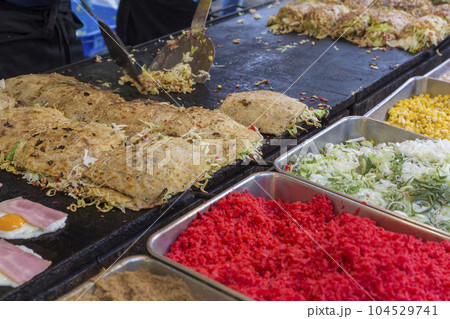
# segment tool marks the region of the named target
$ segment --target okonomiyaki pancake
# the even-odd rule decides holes
[[[361,7],[365,8],[371,5],[375,0],[328,0],[331,1],[340,2],[348,6],[353,8],[357,7]]]
[[[380,0],[375,2],[374,6],[379,7],[384,7],[396,9],[405,11],[410,13],[416,16],[421,16],[427,14],[431,12],[433,8],[432,2],[429,0],[410,0],[406,1],[402,0]]]
[[[64,76],[56,73],[50,74],[28,74],[10,78],[5,80],[5,88],[3,92],[8,95],[15,98],[18,102],[24,106],[34,106],[35,100],[43,90],[56,85],[77,85],[81,83],[73,77]]]
[[[306,108],[306,105],[293,98],[287,96],[280,93],[269,91],[259,90],[229,94],[222,104],[221,111],[228,115],[235,120],[245,126],[255,125],[262,133],[280,135],[289,129],[295,126],[298,119]]]
[[[84,189],[87,194],[84,199],[97,200],[104,205],[102,209],[105,209],[105,204],[109,206],[110,208],[115,207],[119,207],[120,209],[127,208],[132,210],[137,211],[144,208],[150,208],[150,206],[138,199],[134,199],[108,187],[97,185],[85,185]]]
[[[9,108],[5,109],[0,112],[0,152],[7,153],[12,150],[15,145],[30,131],[47,124],[66,123],[70,121],[59,111],[54,109],[38,107],[23,107],[21,108]]]
[[[119,149],[109,156],[101,159],[91,166],[86,173],[87,177],[95,184],[110,188],[141,202],[140,208],[151,207],[160,204],[170,195],[185,191],[198,181],[202,179],[204,174],[208,169],[209,156],[200,147],[197,152],[193,142],[179,138],[167,137],[163,138],[153,138],[134,145]]]
[[[404,11],[384,8],[380,8],[376,9],[371,9],[367,12],[370,17],[370,25],[366,30],[365,37],[359,43],[366,46],[382,46],[387,44],[391,41],[395,40],[401,37],[402,33],[414,22],[414,17],[410,14]]]
[[[75,121],[90,121],[93,115],[97,113],[97,110],[107,105],[125,101],[120,96],[110,91],[102,90],[93,86],[84,84],[75,85],[53,86],[42,90],[41,94],[34,101],[34,103],[42,106],[55,108],[63,112],[66,117]]]
[[[126,125],[123,129],[127,135],[133,135],[149,127],[149,125],[154,125],[158,131],[163,130],[161,133],[169,135],[164,128],[176,116],[183,110],[167,103],[160,103],[152,101],[134,100],[121,103],[113,104],[104,106],[98,109],[91,119],[93,121],[108,124]],[[195,124],[187,118],[177,125],[185,126],[186,125],[191,127]]]
[[[92,119],[99,122],[107,124],[113,123],[127,125],[123,130],[128,134],[132,135],[133,133],[140,132],[146,129],[151,132],[157,132],[168,136],[181,137],[196,135],[196,137],[204,140],[221,140],[220,143],[215,141],[211,141],[211,144],[223,144],[222,151],[214,152],[222,155],[218,161],[222,166],[228,164],[236,159],[236,156],[246,151],[254,151],[255,145],[263,139],[260,134],[240,124],[224,113],[210,110],[200,107],[181,108],[165,103],[159,103],[148,101],[137,100],[135,101],[116,104],[104,107]]]
[[[384,46],[397,47],[415,53],[442,41],[449,35],[450,31],[448,24],[449,17],[447,4],[433,6],[439,2],[428,0],[415,0],[411,1],[395,0],[364,1],[344,0],[325,0],[321,1],[303,0],[295,0],[282,6],[276,15],[270,17],[267,24],[270,30],[276,33],[282,33],[296,32],[309,35],[321,39],[328,35],[334,38],[342,37],[363,47],[377,46]],[[434,18],[433,14],[438,16],[442,19]]]
[[[450,3],[448,3],[444,4],[438,5],[433,8],[433,14],[441,17],[442,18],[447,20],[448,22],[450,19]]]
[[[370,10],[365,10],[367,9],[360,7],[362,8],[355,9],[350,12],[346,14],[341,18],[340,23],[334,26],[334,30],[332,35],[335,37],[339,37],[341,36],[349,41],[354,42],[360,42],[360,39],[364,36],[366,31],[370,26],[372,22],[372,18],[370,14]]]
[[[320,6],[315,6],[310,10],[309,10],[304,19],[303,24],[305,29],[304,34],[315,36],[318,40],[330,35],[336,36],[333,31],[335,30],[335,26],[339,24],[340,20],[346,15],[350,13],[350,10],[347,6],[334,4],[326,4],[320,3]]]
[[[419,18],[403,32],[401,38],[390,43],[391,45],[402,48],[411,52],[416,52],[420,47],[425,46],[437,45],[441,41],[445,39],[450,32],[450,26],[447,21],[438,15],[433,14],[429,14]]]
[[[43,127],[39,127],[29,132],[18,146],[14,156],[14,163],[16,167],[53,176],[68,177],[72,170],[77,167],[79,172],[83,172],[86,168],[96,160],[106,156],[124,143],[126,138],[123,132],[115,130],[104,125],[96,123],[68,122],[70,123],[57,123]]]
[[[3,109],[11,108],[15,107],[17,103],[16,99],[5,94],[0,90],[0,110],[5,110]]]
[[[307,1],[293,1],[281,7],[276,16],[269,17],[268,24],[269,26],[278,24],[279,28],[276,32],[283,33],[297,32],[302,33],[305,29],[305,24],[307,16],[313,9],[321,5],[317,2]]]
[[[221,157],[216,160],[220,165],[224,166],[235,161],[236,157],[246,153],[252,153],[258,148],[263,139],[260,133],[241,124],[230,116],[219,111],[212,111],[199,107],[186,108],[186,113],[195,120],[195,132],[203,139],[221,139],[223,142],[223,150],[222,154],[216,150],[211,150],[215,155]]]

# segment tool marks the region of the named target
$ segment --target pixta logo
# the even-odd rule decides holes
[[[338,307],[337,309],[333,307],[321,307],[315,306],[317,307],[308,307],[308,319],[309,317],[318,316],[332,316],[343,317],[347,317],[351,315],[351,310],[350,308],[341,306],[340,309]]]

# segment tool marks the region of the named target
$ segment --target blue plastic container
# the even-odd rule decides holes
[[[72,10],[83,23],[84,24],[83,28],[77,30],[76,34],[81,40],[85,57],[92,56],[97,54],[106,49],[106,45],[101,34],[99,27],[95,19],[94,19],[79,5],[75,1],[71,0],[72,4]],[[91,7],[95,14],[106,23],[114,30],[116,30],[116,22],[117,8],[94,4]]]

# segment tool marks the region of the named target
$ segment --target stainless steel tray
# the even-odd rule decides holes
[[[107,272],[104,276],[106,278],[114,275],[119,272],[131,271],[135,271],[142,268],[146,269],[152,273],[157,275],[164,276],[168,275],[177,278],[181,278],[190,288],[195,299],[207,301],[235,301],[236,299],[217,290],[181,272],[159,261],[144,255],[136,255],[124,259],[120,261]],[[91,281],[87,281],[67,294],[58,299],[61,301],[74,300],[84,292],[86,291],[85,295],[92,295],[95,289],[95,287]]]
[[[359,201],[357,198],[337,191],[327,187],[289,173],[284,170],[285,165],[291,160],[295,160],[304,156],[309,153],[317,153],[328,143],[339,144],[351,139],[362,137],[373,141],[377,144],[387,142],[400,142],[419,138],[422,139],[429,139],[431,138],[406,130],[375,120],[364,117],[354,116],[349,116],[337,122],[306,141],[277,158],[274,163],[276,170],[282,173],[295,178],[355,201]],[[450,234],[433,227],[402,216],[391,211],[369,203],[367,205],[385,213],[395,216],[418,226],[440,234],[450,240]]]
[[[360,116],[349,116],[340,120],[299,145],[293,148],[288,152],[283,154],[275,160],[274,164],[276,169],[280,172],[285,173],[283,169],[292,156],[298,157],[302,157],[308,153],[317,153],[328,143],[338,144],[350,139],[365,137],[368,139],[373,139],[376,144],[386,142],[401,142],[407,140],[420,138],[421,139],[430,139],[420,134],[393,126],[379,121]]]
[[[390,95],[370,111],[363,116],[382,121],[386,121],[388,116],[388,112],[390,108],[396,105],[399,101],[410,98],[416,95],[423,94],[429,94],[432,96],[450,94],[450,83],[448,82],[430,78],[422,77],[413,77],[406,82],[399,88]]]
[[[207,277],[164,256],[168,251],[170,247],[177,239],[180,234],[188,228],[191,223],[195,220],[198,214],[202,214],[209,210],[210,206],[214,205],[217,201],[233,192],[240,192],[247,191],[255,196],[267,199],[281,199],[288,202],[301,201],[310,201],[313,196],[317,194],[325,194],[331,202],[336,212],[339,213],[345,212],[352,213],[359,211],[359,216],[363,217],[367,217],[373,220],[380,226],[388,230],[405,234],[413,234],[425,240],[441,241],[447,238],[446,237],[432,230],[426,229],[410,221],[399,218],[393,215],[384,213],[378,210],[324,189],[299,180],[293,177],[273,172],[264,172],[252,175],[175,221],[160,230],[150,237],[147,243],[147,248],[151,255],[160,260],[228,293],[233,294],[236,298],[249,299],[237,292]]]
[[[425,77],[434,78],[434,79],[438,79],[447,72],[450,71],[450,58],[426,74],[425,73]]]

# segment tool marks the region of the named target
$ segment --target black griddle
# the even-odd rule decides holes
[[[46,271],[25,284],[15,289],[0,286],[0,294],[3,300],[24,300],[31,299],[69,274],[74,272],[79,268],[95,260],[99,256],[109,251],[119,243],[124,242],[137,233],[141,233],[165,212],[169,215],[195,200],[193,194],[188,192],[183,195],[176,196],[165,205],[148,210],[142,210],[137,212],[129,211],[124,213],[117,209],[103,214],[94,207],[80,209],[75,214],[65,209],[73,200],[69,197],[59,193],[52,197],[45,196],[45,191],[28,184],[21,177],[1,171],[0,176],[0,181],[3,185],[0,189],[0,201],[20,196],[33,201],[38,202],[48,207],[60,210],[69,214],[65,228],[55,233],[43,235],[35,239],[21,240],[7,240],[16,245],[24,245],[32,249],[44,258],[52,261],[52,266]]]
[[[173,99],[163,94],[156,96],[144,96],[128,85],[122,86],[117,83],[122,73],[114,63],[106,58],[100,63],[94,63],[94,58],[57,70],[66,75],[72,75],[82,81],[98,85],[102,82],[111,83],[111,87],[126,99],[147,98],[187,106],[203,106],[211,109],[216,108],[228,93],[260,89],[272,89],[296,98],[300,97],[299,93],[306,92],[308,97],[314,95],[328,99],[327,104],[331,105],[331,117],[350,106],[363,100],[374,91],[388,85],[402,74],[431,59],[439,58],[433,47],[414,55],[402,50],[389,48],[385,51],[361,48],[343,39],[336,42],[329,38],[318,40],[294,33],[282,35],[275,35],[269,32],[266,24],[268,16],[276,14],[285,1],[280,4],[269,8],[265,4],[256,10],[263,18],[256,21],[249,12],[241,16],[235,15],[209,24],[206,34],[213,39],[216,46],[216,56],[210,72],[211,80],[196,86],[196,90],[190,94],[171,94]],[[150,64],[158,49],[164,45],[168,37],[164,37],[129,49],[141,65]],[[439,45],[441,51],[449,47],[450,38]],[[256,87],[255,83],[267,79],[271,82]],[[370,62],[375,62],[380,69],[375,70],[370,67]],[[292,49],[287,48],[282,52],[282,47],[297,43]],[[234,44],[233,39],[241,39],[240,44]],[[303,40],[310,40],[303,45],[297,44]],[[245,20],[241,25],[236,22],[241,19]],[[377,55],[377,61],[371,61]],[[220,84],[223,89],[217,89]]]
[[[344,40],[335,43],[330,39],[317,40],[296,34],[272,35],[265,26],[268,16],[275,14],[284,2],[271,8],[264,4],[256,8],[262,19],[256,20],[248,13],[241,16],[235,14],[212,22],[206,32],[216,45],[216,57],[213,64],[225,67],[213,67],[210,72],[211,80],[196,86],[194,93],[151,96],[142,96],[133,87],[117,84],[123,72],[104,54],[102,63],[96,63],[94,59],[88,59],[53,71],[73,76],[82,81],[103,87],[108,86],[126,99],[147,98],[188,107],[195,105],[212,109],[217,108],[228,93],[260,89],[272,89],[298,99],[304,92],[308,98],[313,95],[327,99],[326,104],[330,105],[330,115],[324,126],[350,114],[358,114],[373,107],[390,92],[402,84],[406,78],[419,72],[423,74],[450,56],[449,38],[439,45],[440,57],[433,47],[415,55],[396,49],[366,53],[367,48],[360,48]],[[48,234],[34,240],[10,241],[15,244],[24,244],[54,263],[51,268],[24,285],[15,289],[0,287],[0,300],[53,299],[97,271],[104,263],[105,256],[114,256],[126,246],[132,244],[137,237],[151,225],[155,223],[145,236],[204,201],[189,191],[183,195],[174,197],[166,206],[143,211],[123,213],[116,209],[107,213],[98,212],[94,207],[85,208],[70,214],[66,228],[55,234]],[[45,197],[45,191],[27,184],[21,177],[1,171],[0,182],[4,185],[0,190],[0,200],[21,196],[62,211],[74,201],[60,193],[53,197]],[[214,192],[226,188],[253,171],[270,169],[270,161],[279,156],[279,148],[269,143],[275,136],[267,136],[262,151],[268,165],[259,167],[253,163],[245,166],[237,165],[226,167],[216,173],[210,181],[207,189]],[[129,49],[140,64],[149,64],[159,48],[163,46],[169,37],[165,37]],[[308,128],[308,132],[303,132],[294,138],[300,143],[318,132],[318,128]],[[374,56],[378,56],[377,64],[380,70],[372,70],[369,65]],[[306,44],[286,48],[282,53],[283,46],[302,41],[309,40]],[[307,100],[303,102],[313,107],[325,102]],[[269,83],[256,87],[255,83],[268,78]],[[328,51],[311,67],[312,63],[329,47]],[[286,133],[276,138],[286,139],[293,138]],[[241,39],[240,44],[231,43],[236,38]],[[236,22],[241,19],[245,19],[243,25]],[[166,209],[164,216],[157,220]]]

